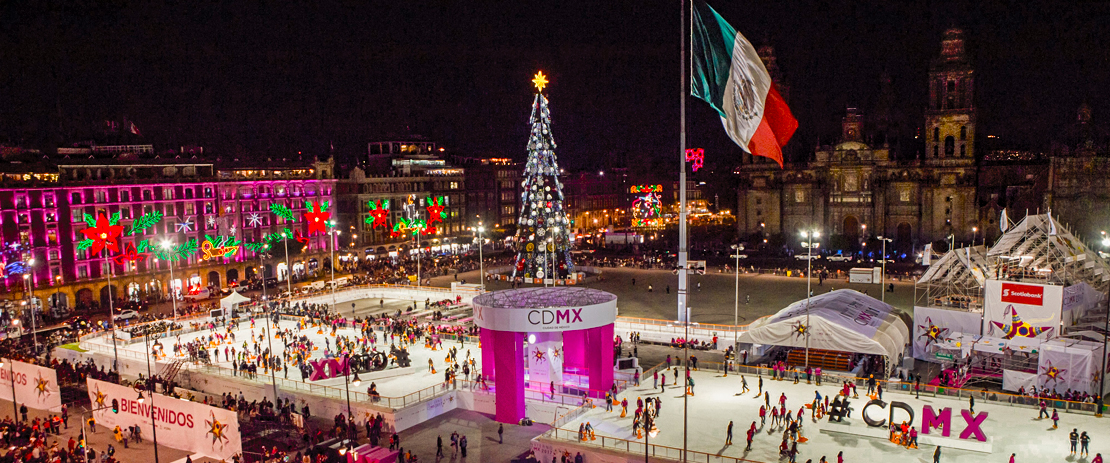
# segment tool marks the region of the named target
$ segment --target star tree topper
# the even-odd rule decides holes
[[[542,71],[538,71],[534,78],[532,82],[539,92],[542,92],[544,88],[548,82],[547,77],[543,75]]]

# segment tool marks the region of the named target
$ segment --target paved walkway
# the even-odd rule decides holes
[[[504,443],[498,443],[498,423],[490,416],[467,410],[456,409],[443,415],[406,430],[400,434],[402,447],[415,453],[421,462],[513,462],[530,451],[532,438],[550,429],[547,425],[537,423],[532,426],[504,425]],[[450,445],[450,436],[453,431],[468,437],[468,457],[464,459],[459,455],[453,457]],[[445,458],[435,458],[437,436],[443,436]]]

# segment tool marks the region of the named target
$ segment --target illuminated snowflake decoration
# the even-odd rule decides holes
[[[251,213],[247,219],[249,226],[253,227],[257,227],[261,226],[262,222],[262,216],[257,213]]]
[[[927,347],[933,343],[937,343],[945,339],[945,335],[949,332],[949,328],[941,328],[933,324],[930,317],[927,317],[924,325],[917,325],[924,331],[918,338],[925,338],[925,346]]]
[[[194,217],[186,217],[183,221],[176,223],[176,232],[188,233],[195,230],[195,226]]]
[[[208,216],[206,221],[208,226],[211,227],[215,227],[216,225],[216,217],[214,216]]]

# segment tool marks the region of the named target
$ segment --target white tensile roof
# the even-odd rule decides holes
[[[869,354],[883,355],[896,362],[900,357],[910,336],[909,328],[890,305],[855,290],[843,289],[811,297],[809,301],[809,348]],[[756,320],[740,338],[740,342],[796,347],[806,347],[806,336],[798,334],[798,327],[807,325],[807,301],[803,299],[792,304],[774,315]]]

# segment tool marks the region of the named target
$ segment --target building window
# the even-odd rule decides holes
[[[52,223],[57,222],[57,213],[53,211],[50,211],[45,213],[45,221],[48,223]]]
[[[60,251],[56,249],[52,249],[48,250],[48,259],[52,261],[55,261],[60,260]]]
[[[95,193],[95,202],[101,203],[103,202],[107,202],[108,198],[107,191],[105,190],[96,190]]]
[[[174,188],[172,187],[165,187],[163,190],[163,197],[162,199],[166,200],[170,200],[174,199]]]
[[[757,197],[755,200],[755,204],[757,205],[761,205],[762,203],[762,198]]]
[[[78,265],[77,268],[77,279],[89,279],[89,269],[87,265]]]
[[[71,204],[81,204],[82,202],[82,194],[79,192],[73,192],[75,193],[71,193]]]
[[[58,233],[56,229],[48,229],[47,232],[47,237],[48,245],[58,245]]]
[[[130,191],[126,189],[124,189],[119,191],[120,201],[123,202],[130,202]]]
[[[967,136],[967,127],[965,126],[961,126],[960,131],[960,140],[962,141],[966,140]]]
[[[945,139],[945,153],[946,157],[950,157],[954,155],[955,149],[955,139],[951,136],[947,136]]]
[[[45,207],[55,207],[55,196],[52,194],[45,194],[43,197],[43,202]]]
[[[450,189],[458,189],[458,182],[450,182]]]
[[[960,147],[960,156],[962,157],[966,156],[966,146],[965,144],[961,144]]]
[[[191,188],[185,188],[184,191],[184,195],[185,199],[193,199],[193,188],[189,187]]]
[[[934,127],[933,132],[933,140],[939,142],[940,138],[940,134],[939,127]]]
[[[758,217],[762,216],[762,211],[761,209],[757,209],[756,212],[756,216]]]
[[[127,206],[129,207],[122,207],[120,210],[121,215],[121,219],[125,219],[124,220],[133,218],[132,217],[132,212],[131,207]]]
[[[145,201],[149,201],[153,200],[152,195],[152,191],[148,189],[144,189],[143,191],[142,189],[142,200]]]
[[[25,213],[18,213],[17,223],[24,224],[30,224],[29,214]]]
[[[933,154],[934,158],[940,157],[939,156],[939,145],[934,145],[933,148]]]
[[[26,208],[28,204],[27,196],[23,195],[17,195],[15,198],[15,204],[16,208]]]
[[[903,202],[909,202],[910,200],[910,190],[908,189],[904,189],[900,190],[900,200]]]
[[[211,187],[205,187],[204,190],[204,196],[205,198],[209,198],[213,197],[213,191]]]
[[[799,189],[795,191],[795,200],[797,203],[801,203],[805,202],[805,191],[800,189]]]

